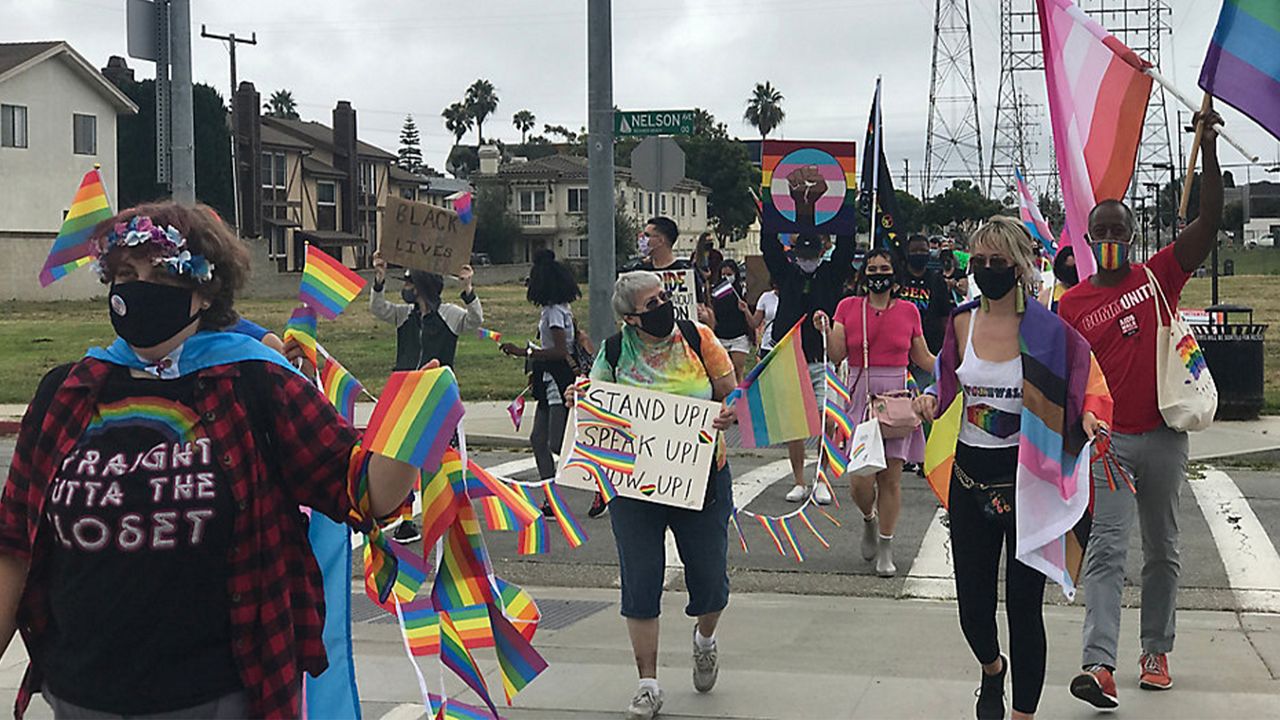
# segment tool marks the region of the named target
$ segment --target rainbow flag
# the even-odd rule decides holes
[[[501,343],[502,339],[502,336],[500,332],[490,330],[483,328],[479,328],[477,331],[477,335],[479,339],[486,339],[494,341],[496,343]]]
[[[500,596],[503,612],[523,636],[531,641],[535,634],[541,618],[539,610],[531,595],[520,587],[506,581],[501,578],[495,577],[498,592]]]
[[[556,484],[553,480],[545,486],[547,496],[555,517],[566,540],[571,548],[579,547],[588,539],[588,535],[582,528],[575,516],[571,513],[559,492]]]
[[[389,587],[389,592],[403,603],[409,603],[415,600],[421,586],[425,583],[427,574],[423,563],[402,547],[394,543],[381,543],[386,552],[377,552],[367,538],[363,550],[363,558],[366,593],[372,601],[389,611],[394,611],[389,595],[382,596],[382,589]]]
[[[442,663],[451,670],[484,701],[492,713],[492,718],[497,718],[498,714],[490,696],[485,680],[452,620],[449,612],[440,612],[440,654]]]
[[[832,439],[824,435],[822,439],[822,446],[823,456],[830,471],[829,477],[839,478],[847,472],[849,462],[849,458]]]
[[[316,346],[317,338],[317,324],[316,313],[314,309],[304,305],[294,309],[286,324],[283,338],[286,343],[291,338],[295,339],[302,348],[306,357],[314,366],[318,366]]]
[[[1052,238],[1052,232],[1040,211],[1036,199],[1032,194],[1023,177],[1020,169],[1014,168],[1015,178],[1019,201],[1019,214],[1022,222],[1033,239],[1039,243],[1044,253],[1051,257],[1056,254],[1056,246]]]
[[[362,290],[367,283],[364,279],[334,258],[313,245],[307,243],[305,264],[299,291],[299,300],[310,307],[314,308],[319,315],[331,320],[336,318]]]
[[[735,506],[730,517],[730,521],[738,536],[744,554],[750,554],[745,536],[738,521],[738,510]]]
[[[503,683],[507,705],[511,704],[514,697],[549,666],[531,645],[529,639],[522,635],[497,607],[491,606],[489,608],[495,650]]]
[[[1145,71],[1152,67],[1069,0],[1037,0],[1049,109],[1066,216],[1063,234],[1073,247],[1079,278],[1083,280],[1096,272],[1095,262],[1085,239],[1089,214],[1099,200],[1124,198],[1131,181],[1153,80]]]
[[[769,518],[762,515],[755,515],[754,517],[765,530],[772,541],[778,553],[786,558],[786,552]]]
[[[534,519],[541,516],[541,512],[526,496],[515,490],[469,459],[468,464],[468,479],[475,479],[482,490],[476,490],[477,494],[482,493],[487,497],[483,499],[497,499],[509,510],[515,521],[516,527],[522,527],[532,523]]]
[[[435,655],[440,652],[440,631],[439,616],[432,606],[429,599],[425,598],[420,601],[400,604],[401,616],[403,620],[402,631],[409,644],[411,652],[415,657]]]
[[[452,196],[452,204],[454,212],[458,214],[460,222],[464,224],[468,224],[473,220],[472,205],[472,196],[470,192],[461,192]]]
[[[589,458],[574,456],[565,464],[565,468],[574,467],[582,469],[596,482],[604,502],[611,502],[617,495],[617,489],[608,476],[606,469],[599,463]]]
[[[801,509],[798,514],[798,516],[804,524],[815,537],[826,549],[830,548],[829,542],[825,538],[816,528],[812,523],[808,517],[805,509]]]
[[[364,447],[370,451],[431,471],[437,467],[464,413],[455,376],[449,367],[392,373],[375,408],[364,436]]]
[[[794,533],[789,523],[789,518],[784,518],[777,519],[776,523],[781,534],[787,541],[795,556],[797,562],[804,562],[804,555],[798,543]]]
[[[840,407],[847,407],[850,402],[850,392],[841,380],[832,365],[828,363],[825,368],[825,381],[828,400],[835,400]]]
[[[821,431],[820,415],[800,340],[801,324],[807,320],[803,316],[775,346],[763,360],[753,368],[727,399],[735,408],[744,448],[756,448],[819,435]]]
[[[327,356],[321,374],[321,383],[326,396],[339,411],[342,416],[350,422],[354,422],[355,416],[355,407],[357,399],[366,388],[336,360]]]
[[[454,522],[461,502],[455,489],[458,478],[463,477],[463,466],[456,450],[449,448],[442,457],[440,467],[428,481],[424,474],[420,489],[422,501],[422,518],[421,531],[423,535],[423,548],[430,548],[439,539]]]
[[[1254,120],[1280,140],[1280,51],[1280,4],[1273,0],[1225,0],[1202,70],[1199,82],[1201,88],[1236,108]]]
[[[631,428],[631,421],[621,415],[612,412],[594,403],[582,395],[576,403],[576,408],[589,416],[590,421],[598,422],[612,427]]]
[[[842,407],[837,404],[835,398],[828,398],[824,405],[824,414],[827,421],[835,426],[838,431],[843,438],[847,438],[852,436],[854,425],[852,421]]]
[[[485,519],[487,529],[494,531],[513,531],[518,530],[522,527],[514,514],[500,499],[494,496],[487,496],[479,499],[481,513]]]
[[[40,273],[38,277],[41,287],[46,287],[79,267],[89,264],[94,259],[95,251],[91,237],[92,231],[97,224],[113,217],[100,169],[95,167],[84,175]]]
[[[452,698],[444,699],[432,693],[429,698],[433,711],[432,720],[491,720],[495,717],[486,709],[458,701]]]
[[[494,647],[494,635],[489,616],[489,605],[477,605],[449,611],[450,617],[464,644],[470,651],[482,648]]]
[[[539,517],[537,520],[521,529],[517,535],[517,546],[519,555],[527,555],[544,554],[549,552],[549,531],[544,517]]]
[[[603,468],[624,474],[631,474],[634,470],[636,458],[635,453],[626,451],[594,446],[579,441],[574,443],[571,459],[581,457],[592,461]]]
[[[492,602],[494,598],[491,584],[488,577],[490,566],[480,531],[479,523],[469,502],[464,499],[459,504],[455,521],[445,534],[438,568],[431,595],[436,610],[449,611]]]

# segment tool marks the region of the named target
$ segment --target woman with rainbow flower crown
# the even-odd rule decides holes
[[[108,313],[118,338],[106,348],[93,348],[78,362],[56,368],[44,377],[24,418],[0,504],[0,637],[6,647],[18,629],[32,661],[18,695],[18,717],[39,691],[59,718],[142,716],[222,718],[298,717],[303,671],[316,676],[325,669],[323,589],[298,506],[303,505],[378,538],[377,521],[395,512],[419,477],[419,468],[361,449],[359,434],[285,358],[247,335],[221,331],[237,323],[234,299],[250,267],[245,247],[207,207],[161,202],[123,211],[95,228],[96,267],[108,290]]]

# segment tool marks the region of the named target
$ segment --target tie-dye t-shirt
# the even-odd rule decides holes
[[[707,400],[712,400],[712,380],[732,375],[734,370],[732,362],[710,328],[697,323],[701,346],[702,358],[687,344],[678,328],[666,339],[656,343],[645,342],[631,326],[625,326],[622,331],[621,351],[615,372],[606,359],[603,346],[597,356],[590,375],[592,379]],[[718,441],[717,466],[723,466],[725,455],[723,437]]]

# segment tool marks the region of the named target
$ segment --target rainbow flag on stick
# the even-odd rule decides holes
[[[1225,0],[1203,67],[1199,82],[1202,89],[1228,103],[1254,120],[1274,136],[1280,140],[1280,20],[1280,4],[1273,0]]]
[[[316,345],[317,341],[317,321],[315,309],[304,305],[294,309],[290,317],[286,323],[283,338],[285,342],[292,338],[302,347],[304,354],[314,367],[318,365]]]
[[[321,374],[321,383],[326,396],[339,411],[342,416],[350,422],[354,422],[355,417],[354,413],[357,399],[365,389],[362,384],[347,371],[345,367],[331,357],[327,355]]]
[[[364,279],[334,258],[313,245],[307,244],[306,249],[306,259],[299,294],[300,301],[315,309],[319,315],[331,320],[336,318],[362,290],[367,283]]]
[[[392,373],[375,408],[364,436],[364,446],[371,451],[430,471],[437,467],[464,413],[455,376],[449,367]]]
[[[99,167],[95,167],[84,175],[41,271],[38,276],[41,287],[46,287],[74,270],[91,262],[94,257],[94,248],[90,237],[93,229],[99,223],[109,219],[113,216]]]
[[[480,328],[476,330],[478,339],[486,339],[491,340],[496,343],[502,343],[502,337],[501,332],[489,330],[484,328]]]
[[[765,358],[749,372],[740,385],[730,394],[728,401],[735,407],[744,448],[756,448],[819,435],[821,431],[821,419],[800,340],[801,324],[807,320],[802,317],[775,346]]]

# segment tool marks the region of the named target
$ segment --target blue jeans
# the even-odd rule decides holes
[[[729,583],[727,572],[728,524],[733,505],[731,472],[728,463],[722,468],[712,472],[709,480],[710,492],[702,510],[696,511],[621,497],[615,498],[608,508],[618,553],[621,578],[621,614],[626,618],[651,619],[660,616],[665,566],[665,535],[667,527],[671,528],[684,569],[689,598],[685,611],[688,616],[695,617],[722,610],[728,605]]]

